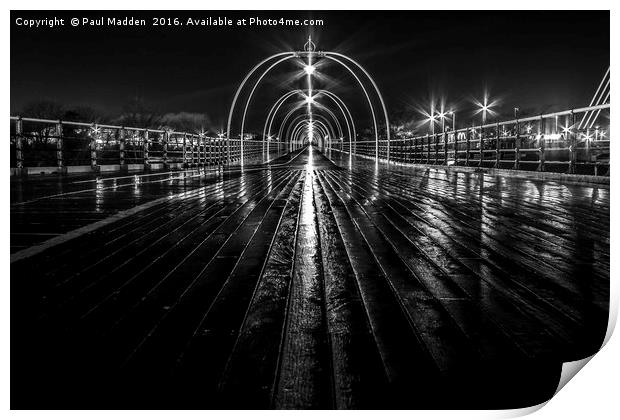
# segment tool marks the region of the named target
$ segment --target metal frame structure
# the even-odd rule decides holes
[[[610,108],[610,103],[599,105],[573,109],[552,113],[479,125],[471,127],[390,141],[392,152],[389,159],[390,163],[476,167],[576,174],[583,174],[608,176],[610,168],[609,153],[610,153],[609,124],[583,129],[578,128],[579,117],[583,114],[595,112],[598,116],[601,112]],[[372,141],[359,141],[357,150],[341,147],[343,152],[375,159],[372,147]],[[379,159],[387,161],[386,142],[382,141]],[[330,146],[333,151],[338,149]]]
[[[608,175],[610,166],[609,160],[610,140],[609,124],[578,129],[579,118],[589,113],[599,117],[601,112],[610,108],[610,103],[547,114],[492,123],[466,128],[389,141],[391,150],[390,161],[394,163],[469,166],[478,167]],[[91,123],[32,118],[12,116],[11,151],[11,166],[17,173],[38,172],[50,167],[61,173],[76,167],[97,171],[105,164],[123,169],[135,165],[135,169],[160,167],[218,167],[240,161],[241,147],[239,140],[210,137],[192,133]],[[374,141],[344,142],[331,134],[327,117],[317,114],[317,129],[329,137],[328,149],[369,157],[375,159]],[[263,161],[261,140],[248,141],[247,158],[255,157],[257,162]],[[387,159],[388,140],[381,140],[378,158]],[[301,134],[293,130],[290,140],[298,141]],[[292,147],[288,141],[283,143],[285,154]],[[26,126],[39,124],[41,130],[34,130]],[[308,123],[307,115],[305,120],[298,124]]]
[[[201,134],[166,130],[92,123],[12,116],[9,120],[14,123],[11,130],[11,167],[16,174],[57,172],[58,173],[108,170],[138,170],[164,168],[220,167],[238,162],[240,157],[240,142],[234,139],[228,146],[224,137],[209,137]],[[250,157],[261,163],[260,153],[253,151]]]
[[[245,104],[242,116],[240,138],[241,161],[243,164],[244,150],[244,137],[245,121],[250,102],[256,89],[262,80],[273,68],[282,63],[293,58],[307,57],[309,65],[311,65],[313,57],[325,58],[337,63],[346,69],[356,80],[360,86],[367,100],[373,121],[375,136],[375,157],[379,159],[379,134],[376,114],[372,102],[372,100],[364,84],[354,70],[342,60],[347,60],[358,68],[370,82],[374,90],[380,101],[384,116],[386,128],[387,152],[389,157],[390,131],[389,120],[384,100],[378,87],[370,75],[358,62],[343,54],[335,52],[328,52],[316,51],[316,47],[310,37],[304,47],[304,51],[286,52],[275,54],[266,58],[252,68],[239,85],[233,99],[229,112],[226,132],[227,146],[231,145],[231,132],[232,118],[240,95],[248,81],[256,71],[264,65],[277,58],[277,61],[271,64],[258,78],[251,89]],[[309,74],[308,87],[308,97],[312,98],[312,91]]]

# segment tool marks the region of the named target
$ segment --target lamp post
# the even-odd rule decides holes
[[[438,116],[441,120],[441,127],[442,127],[441,131],[442,133],[445,132],[445,119],[447,114],[443,111],[439,113]]]

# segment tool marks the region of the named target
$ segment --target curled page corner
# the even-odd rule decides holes
[[[560,379],[556,390],[554,396],[590,361],[597,353],[603,349],[610,339],[616,326],[618,311],[618,296],[612,294],[610,301],[609,317],[606,334],[600,349],[590,356],[582,359],[563,363]]]
[[[582,369],[595,355],[596,353],[592,355],[583,359],[563,363],[560,379],[556,390],[554,396]]]

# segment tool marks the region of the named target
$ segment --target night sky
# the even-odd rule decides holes
[[[609,13],[592,11],[563,12],[553,11],[495,12],[464,11],[458,12],[397,11],[229,12],[225,11],[173,12],[11,12],[11,114],[17,113],[30,101],[50,98],[68,106],[87,105],[108,114],[120,113],[124,103],[137,95],[163,113],[187,112],[206,113],[215,126],[224,126],[230,104],[237,85],[254,65],[268,55],[287,50],[300,50],[310,33],[320,50],[341,52],[359,61],[375,79],[385,98],[391,118],[423,118],[415,108],[427,108],[430,99],[445,100],[445,108],[456,109],[459,121],[470,121],[474,118],[472,100],[481,99],[486,88],[491,100],[498,100],[498,118],[511,117],[514,106],[520,107],[523,114],[533,114],[587,105],[609,64]],[[225,17],[234,19],[258,16],[265,18],[312,18],[325,20],[323,27],[152,27],[149,22],[152,16],[188,18]],[[295,78],[301,68],[293,63],[282,67],[261,85],[250,108],[249,128],[260,131],[269,106],[281,95],[292,88],[304,88],[303,77]],[[149,24],[145,27],[74,28],[70,26],[34,29],[15,26],[15,18],[80,17],[89,16],[145,17]],[[358,126],[365,126],[368,116],[363,97],[354,80],[337,66],[320,66],[321,76],[315,87],[330,88],[352,106]]]

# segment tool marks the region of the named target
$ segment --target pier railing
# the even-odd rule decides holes
[[[409,138],[389,140],[389,151],[387,140],[380,140],[378,148],[379,159],[398,163],[415,164],[459,166],[553,172],[608,176],[610,169],[610,121],[609,117],[610,103],[529,117],[491,123],[443,132],[438,132]],[[359,141],[351,143],[335,140],[330,143],[331,149],[376,158],[376,141]]]
[[[210,137],[194,133],[68,121],[22,117],[11,117],[10,154],[11,169],[13,174],[79,172],[109,170],[140,170],[172,168],[213,167],[241,164],[241,139],[227,139],[223,137]],[[286,145],[275,142],[269,143],[269,151],[262,141],[245,139],[243,146],[243,160],[245,164],[260,163],[274,158],[287,152]]]
[[[491,123],[408,138],[379,141],[377,154],[377,144],[375,140],[347,142],[335,138],[325,143],[331,149],[398,163],[508,169],[608,176],[610,169],[610,103],[529,117]],[[11,117],[10,160],[12,174],[38,173],[59,173],[126,169],[133,170],[227,166],[240,164],[243,149],[243,163],[248,164],[265,162],[288,152],[289,142],[265,142],[258,140],[227,139],[222,137],[209,137],[194,133],[23,117]]]

